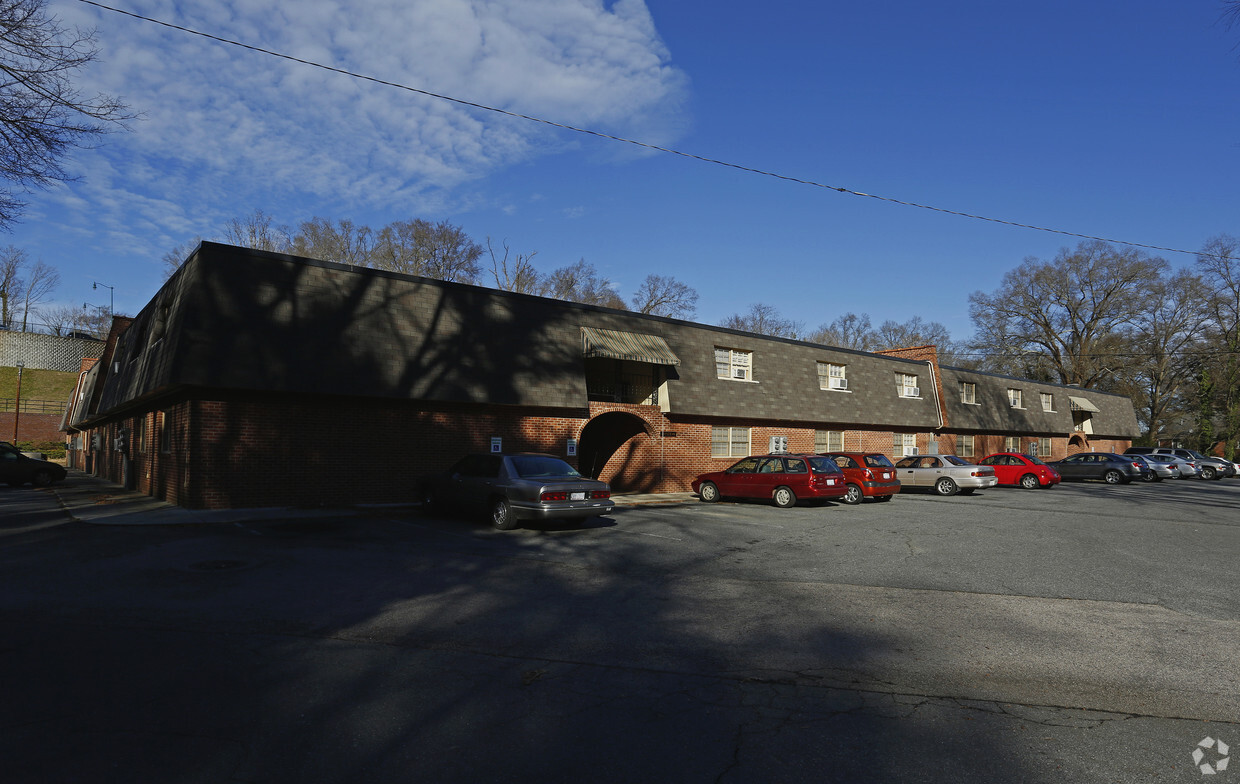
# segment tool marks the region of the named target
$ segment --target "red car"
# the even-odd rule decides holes
[[[817,455],[799,454],[773,454],[746,457],[724,471],[712,472],[699,476],[691,483],[693,491],[705,502],[715,502],[725,497],[746,498],[769,498],[780,508],[792,507],[799,499],[839,499],[847,493],[845,475],[831,459]]]
[[[900,490],[901,484],[897,477],[895,467],[885,454],[877,453],[852,452],[824,453],[823,455],[832,459],[842,470],[847,480],[847,491],[842,500],[849,504],[858,504],[865,498],[873,498],[877,501],[889,501]]]
[[[979,461],[978,465],[989,466],[993,468],[1000,485],[1019,486],[1026,489],[1034,489],[1040,487],[1051,487],[1061,482],[1061,475],[1053,468],[1047,465],[1037,458],[1024,454],[1012,452],[1004,452],[990,455]]]

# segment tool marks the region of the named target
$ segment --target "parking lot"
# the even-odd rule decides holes
[[[498,533],[487,525],[403,508],[187,525],[100,526],[69,522],[53,495],[32,490],[0,489],[0,606],[9,625],[0,654],[2,750],[16,781],[911,781],[1190,781],[1203,776],[1190,755],[1200,747],[1207,765],[1224,759],[1205,737],[1235,743],[1240,731],[1240,480],[1123,485],[1067,484],[1048,490],[990,489],[965,498],[906,493],[887,504],[774,507],[760,502],[630,505],[578,528],[536,527]]]

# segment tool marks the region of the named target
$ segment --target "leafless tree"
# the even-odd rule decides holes
[[[992,356],[1036,356],[1052,374],[1052,381],[1089,387],[1097,386],[1110,376],[1141,314],[1149,309],[1152,287],[1167,265],[1165,261],[1131,248],[1118,249],[1107,243],[1093,240],[1081,242],[1075,250],[1063,249],[1051,263],[1031,257],[1005,275],[998,291],[993,294],[976,292],[970,296],[970,313],[977,330],[975,347]]]
[[[24,287],[22,307],[22,332],[27,331],[30,318],[32,311],[53,292],[60,282],[59,271],[39,260],[30,269]]]
[[[828,324],[824,324],[808,336],[809,341],[826,345],[857,350],[870,351],[875,349],[875,333],[871,325],[871,320],[868,314],[858,315],[849,311]]]
[[[745,331],[763,335],[796,339],[800,336],[803,330],[803,323],[783,318],[774,306],[759,303],[752,305],[746,314],[734,314],[723,321],[720,325],[727,328]]]
[[[545,279],[545,290],[546,296],[567,301],[576,302],[620,309],[628,309],[611,282],[602,277],[592,265],[582,259],[575,263],[555,270]]]
[[[38,321],[50,334],[58,336],[68,336],[83,329],[82,325],[83,311],[70,305],[55,305],[39,309],[38,314]]]
[[[333,222],[327,219],[316,217],[301,224],[292,239],[292,252],[297,255],[332,262],[363,267],[371,266],[371,255],[374,239],[373,231],[368,227],[356,225],[350,220],[344,219]]]
[[[446,221],[436,224],[420,219],[398,221],[384,227],[378,234],[372,253],[372,266],[397,272],[434,278],[440,280],[476,284],[481,272],[478,262],[484,250],[460,228]]]
[[[533,267],[532,260],[538,251],[528,254],[514,254],[510,260],[511,251],[507,241],[503,242],[503,258],[498,257],[489,236],[485,244],[492,260],[491,269],[497,288],[507,291],[530,294],[544,295],[546,287],[539,272]]]
[[[162,258],[163,276],[165,280],[171,277],[201,242],[200,236],[176,246],[165,253]]]
[[[86,98],[75,88],[71,77],[97,57],[93,31],[63,29],[56,18],[47,13],[45,0],[0,0],[0,175],[17,189],[25,190],[71,180],[61,165],[64,157],[72,148],[87,147],[102,134],[120,127],[133,117],[119,100],[102,94]],[[12,189],[0,189],[0,228],[12,225],[25,203]]]
[[[22,270],[28,262],[28,254],[22,249],[10,245],[0,249],[0,329],[12,329],[16,303],[21,301],[24,283],[20,275]]]
[[[223,239],[226,243],[242,247],[279,253],[289,253],[293,244],[287,227],[273,225],[273,218],[257,208],[250,216],[231,219],[226,225]]]
[[[696,303],[699,297],[698,293],[687,285],[671,277],[650,274],[644,280],[631,299],[632,310],[644,314],[683,319],[692,319],[696,313]]]
[[[1208,346],[1214,351],[1202,355],[1196,365],[1200,380],[1199,429],[1206,430],[1211,418],[1217,416],[1219,420],[1218,434],[1225,443],[1227,451],[1234,455],[1236,437],[1240,434],[1240,238],[1228,235],[1220,235],[1209,240],[1198,255],[1197,263],[1209,291],[1206,303],[1208,333],[1213,337]]]

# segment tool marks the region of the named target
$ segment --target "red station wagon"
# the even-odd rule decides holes
[[[979,461],[978,465],[989,466],[993,468],[1000,485],[1019,486],[1028,489],[1043,487],[1051,487],[1061,482],[1061,476],[1056,470],[1035,457],[1015,452],[994,453]]]
[[[849,504],[858,504],[865,498],[873,498],[877,501],[889,501],[900,489],[901,484],[897,477],[894,465],[884,454],[878,453],[850,452],[823,453],[835,462],[844,473],[847,481],[847,491],[842,500]]]
[[[819,455],[797,454],[748,456],[726,470],[704,474],[692,481],[692,489],[705,502],[713,502],[725,497],[746,498],[769,498],[780,508],[792,507],[799,499],[839,499],[847,493],[845,475],[831,459]]]

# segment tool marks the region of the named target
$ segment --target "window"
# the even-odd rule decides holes
[[[901,434],[897,433],[893,435],[893,457],[898,458],[910,455],[915,455],[918,453],[916,445],[916,438],[915,434]]]
[[[1049,393],[1041,393],[1041,398],[1042,410],[1045,412],[1055,412],[1054,405],[1053,394]]]
[[[1037,456],[1040,457],[1051,457],[1051,438],[1047,437],[1039,438]]]
[[[958,441],[958,448],[960,457],[973,457],[975,453],[974,435],[960,435]]]
[[[845,365],[823,362],[818,362],[817,366],[820,389],[848,390],[848,384]]]
[[[712,430],[711,457],[741,457],[749,455],[750,429],[746,427],[722,427],[714,426]]]
[[[815,430],[815,444],[814,448],[816,453],[838,452],[843,451],[843,431]]]
[[[1022,390],[1014,388],[1009,388],[1008,393],[1009,401],[1012,408],[1023,408],[1023,397]]]
[[[903,397],[920,397],[920,390],[918,386],[918,377],[912,374],[896,373],[897,382],[899,395]]]
[[[147,452],[147,416],[143,415],[135,419],[136,441],[137,452],[141,454]]]
[[[960,386],[961,396],[961,402],[965,404],[976,404],[976,384],[971,382],[961,382]]]
[[[1004,451],[1017,453],[1021,452],[1021,442],[1019,437],[1009,437],[1011,436],[1005,438],[1005,442]]]
[[[752,352],[715,347],[715,359],[718,378],[736,380],[752,380]]]

